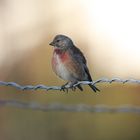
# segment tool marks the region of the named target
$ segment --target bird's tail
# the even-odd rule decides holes
[[[90,88],[91,87],[94,92],[100,91],[99,92],[101,91],[94,85],[89,84]]]

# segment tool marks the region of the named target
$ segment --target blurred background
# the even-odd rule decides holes
[[[51,60],[53,49],[52,47],[48,45],[56,34],[63,34],[69,36],[74,42],[84,53],[88,61],[88,65],[91,74],[94,80],[104,77],[110,78],[115,77],[140,79],[140,38],[140,7],[140,2],[137,0],[95,0],[61,0],[57,1],[53,0],[0,0],[0,81],[13,81],[22,85],[33,85],[40,84],[61,86],[65,82],[56,77],[51,68]],[[140,116],[137,114],[127,113],[129,114],[121,113],[114,114],[106,113],[81,113],[59,112],[45,112],[29,110],[25,110],[7,107],[0,107],[0,139],[7,140],[26,140],[24,139],[37,140],[39,139],[44,140],[63,140],[61,139],[70,140],[84,139],[93,140],[106,140],[110,139],[117,140],[133,140],[140,140]],[[42,103],[43,104],[60,102],[66,104],[86,104],[91,105],[102,104],[118,106],[124,104],[140,105],[139,97],[140,99],[140,89],[139,85],[133,84],[128,84],[124,85],[120,84],[98,84],[97,87],[101,90],[100,94],[94,94],[88,87],[84,86],[84,92],[77,91],[75,92],[71,91],[67,94],[59,91],[48,91],[48,95],[45,90],[35,91],[22,91],[9,87],[0,87],[0,99],[9,100],[9,99],[21,101]]]

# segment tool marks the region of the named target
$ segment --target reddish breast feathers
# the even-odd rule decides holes
[[[62,62],[69,60],[69,54],[68,53],[63,51],[59,49],[55,49],[54,52],[54,56],[59,57],[59,58],[61,61]]]
[[[70,74],[68,69],[67,64],[69,64],[70,57],[68,52],[60,51],[62,50],[55,49],[53,55],[52,62],[52,66],[53,70],[57,75],[63,79],[68,80],[70,78]]]

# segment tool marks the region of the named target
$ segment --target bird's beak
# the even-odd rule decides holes
[[[54,42],[52,42],[48,45],[54,46]]]

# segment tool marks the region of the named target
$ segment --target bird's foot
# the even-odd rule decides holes
[[[76,82],[72,82],[70,83],[70,87],[72,90],[73,91],[77,90],[75,89],[78,88],[82,91],[83,91],[83,89],[81,85],[80,84],[75,86],[76,83],[77,85],[77,80]]]
[[[76,87],[74,86],[69,87],[73,90],[71,91],[75,91],[76,89]]]
[[[62,84],[60,91],[64,91],[65,93],[65,90],[68,94],[68,88],[66,87],[68,83],[67,83],[63,85]]]
[[[78,82],[71,82],[67,83],[61,86],[61,87],[60,91],[64,91],[65,93],[65,90],[68,94],[68,90],[69,88],[73,90],[71,91],[76,91],[76,88],[79,88],[82,92],[83,90],[83,89],[81,85],[80,84],[75,86],[74,85]]]

